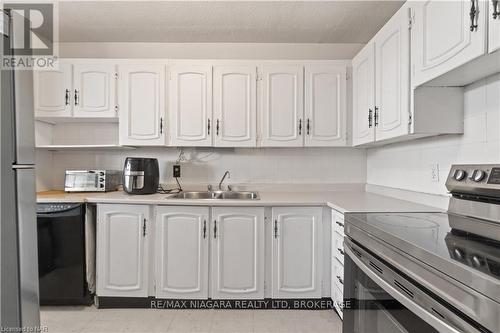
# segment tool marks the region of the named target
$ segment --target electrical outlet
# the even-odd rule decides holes
[[[439,182],[439,164],[435,163],[436,164],[430,164],[430,177],[432,182]]]
[[[175,164],[174,166],[173,164],[173,177],[176,178],[180,178],[181,176],[181,166],[179,164]]]

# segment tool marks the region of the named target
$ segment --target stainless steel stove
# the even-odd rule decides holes
[[[345,242],[346,254],[344,295],[345,301],[343,333],[381,332],[500,332],[500,165],[455,165],[451,168],[446,185],[451,194],[448,212],[438,213],[370,213],[346,215],[346,237]]]

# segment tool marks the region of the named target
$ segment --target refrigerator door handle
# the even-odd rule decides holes
[[[35,165],[31,164],[26,165],[22,165],[14,164],[13,166],[12,164],[12,169],[15,170],[19,170],[34,169],[35,167]]]

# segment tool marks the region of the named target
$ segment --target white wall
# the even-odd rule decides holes
[[[304,43],[300,44],[284,43],[132,43],[118,42],[104,43],[88,42],[86,43],[59,43],[59,57],[64,58],[158,58],[181,59],[307,59],[311,60],[320,59],[351,59],[362,48],[363,44],[352,43],[320,44],[312,44]]]
[[[273,148],[240,149],[206,148],[185,148],[185,154],[187,161],[182,163],[181,172],[181,183],[217,184],[226,169],[232,173],[229,183],[359,183],[364,183],[366,179],[366,150],[346,148]],[[138,157],[152,157],[160,159],[160,182],[173,183],[172,166],[179,156],[179,150],[175,148],[140,148],[135,150],[119,151],[98,151],[52,152],[52,164],[45,158],[37,167],[40,175],[48,179],[38,181],[40,185],[50,183],[50,189],[62,189],[64,185],[64,170],[69,169],[92,169],[97,168],[122,169],[125,157],[129,156]]]
[[[367,153],[367,183],[372,184],[434,194],[447,194],[445,183],[451,164],[464,163],[500,163],[500,74],[481,80],[466,87],[464,96],[465,100],[464,135],[443,136],[390,145],[378,148],[369,149]],[[439,164],[439,182],[431,182],[431,166],[434,162]]]

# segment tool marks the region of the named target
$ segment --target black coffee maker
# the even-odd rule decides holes
[[[159,185],[159,169],[158,160],[154,158],[145,158],[127,157],[125,160],[123,174],[123,188],[126,193],[133,194],[151,194],[156,193]]]

